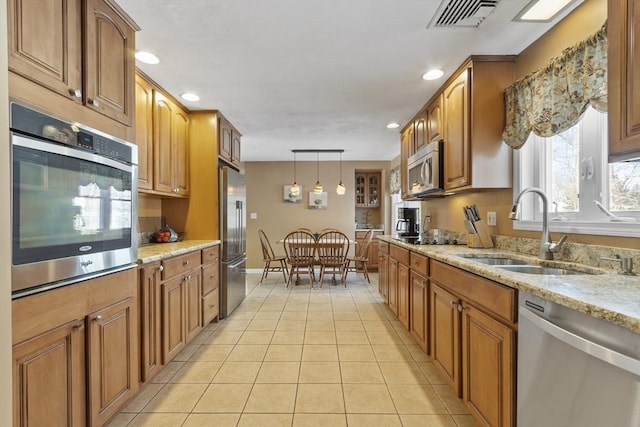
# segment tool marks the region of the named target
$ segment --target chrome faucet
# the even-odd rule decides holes
[[[543,207],[542,232],[539,255],[541,259],[548,260],[552,260],[554,257],[554,253],[559,251],[568,237],[564,234],[557,243],[552,242],[548,224],[548,216],[549,212],[548,207],[548,200],[542,189],[532,187],[522,190],[516,199],[509,217],[511,220],[516,220],[521,197],[525,194],[531,192],[536,194],[541,198]]]

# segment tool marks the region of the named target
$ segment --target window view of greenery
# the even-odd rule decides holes
[[[563,133],[547,138],[539,137],[532,134],[516,157],[516,170],[519,175],[520,190],[530,186],[539,187],[547,194],[552,212],[551,221],[598,222],[631,221],[640,221],[640,162],[615,163],[607,164],[607,115],[589,108],[577,124]],[[522,219],[530,221],[539,221],[541,217],[541,206],[536,200],[532,199],[523,206]]]

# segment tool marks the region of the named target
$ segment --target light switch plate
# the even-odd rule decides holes
[[[497,217],[496,212],[487,212],[487,225],[494,226],[498,225],[497,224]]]
[[[251,212],[250,215],[250,219],[252,220],[256,220],[257,218],[257,213],[253,212]]]

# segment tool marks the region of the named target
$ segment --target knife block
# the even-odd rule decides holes
[[[477,234],[469,234],[467,237],[467,246],[473,248],[493,248],[494,246],[493,241],[487,227],[486,223],[482,219],[477,221],[473,222],[473,224],[476,230]]]

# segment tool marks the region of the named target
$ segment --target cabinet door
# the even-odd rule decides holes
[[[427,279],[419,274],[412,272],[411,277],[410,313],[410,332],[420,347],[427,353],[429,352],[428,347],[427,309],[428,295]]]
[[[609,132],[609,162],[627,160],[640,157],[640,43],[640,6],[635,0],[608,0],[608,110]]]
[[[10,70],[64,96],[81,102],[82,98],[81,1],[77,0],[8,0],[8,64]]]
[[[149,190],[153,189],[153,124],[152,120],[153,110],[153,90],[151,85],[147,81],[136,75],[135,98],[135,105],[136,111],[135,120],[136,138],[135,142],[138,149],[138,188],[141,190]]]
[[[367,193],[366,203],[367,207],[378,207],[380,202],[380,184],[381,178],[379,173],[371,173],[366,175],[367,184],[367,188],[366,195]]]
[[[515,387],[514,379],[515,365],[515,331],[481,312],[472,306],[464,304],[462,319],[462,397],[467,407],[483,425],[494,427],[506,427],[514,425],[514,409]]]
[[[398,297],[397,301],[398,307],[397,314],[398,318],[404,327],[409,331],[410,325],[409,311],[410,289],[409,267],[401,263],[398,263],[398,274],[397,278],[398,288]]]
[[[427,133],[428,129],[427,126],[427,122],[425,117],[421,117],[414,122],[414,149],[416,152],[422,148],[428,140]]]
[[[202,305],[203,325],[207,325],[216,318],[219,314],[219,290],[215,289],[202,297]]]
[[[123,18],[104,0],[86,0],[85,23],[85,102],[88,107],[126,125],[132,125],[134,110],[134,73],[135,32]]]
[[[410,144],[412,144],[413,132],[413,124],[411,124],[410,127],[404,130],[401,136],[401,144],[400,167],[400,178],[401,196],[404,200],[409,197],[408,190],[408,169],[407,162],[408,158],[411,154]]]
[[[384,301],[388,304],[388,294],[389,280],[388,273],[389,259],[388,255],[384,253],[380,253],[378,261],[378,275],[379,293],[384,297]]]
[[[469,151],[470,147],[469,134],[469,79],[470,69],[465,69],[449,86],[445,88],[443,96],[444,108],[443,112],[445,129],[444,134],[445,138],[444,149],[444,186],[446,190],[462,187],[470,184],[470,172]]]
[[[426,121],[427,129],[426,133],[427,135],[427,141],[431,141],[438,140],[442,139],[442,111],[441,104],[442,106],[441,96],[438,96],[428,107],[426,113],[427,117]]]
[[[218,155],[228,162],[232,162],[233,142],[232,129],[229,123],[225,119],[219,118],[219,132],[218,151]]]
[[[135,299],[130,297],[87,316],[88,332],[87,339],[88,389],[89,425],[94,426],[103,426],[138,390],[138,356],[137,313]]]
[[[187,113],[176,107],[173,118],[174,140],[175,151],[172,159],[174,163],[172,167],[173,173],[173,188],[175,193],[181,196],[189,196],[189,144],[189,117]]]
[[[459,302],[457,297],[432,282],[430,293],[430,338],[431,354],[434,365],[454,390],[456,394],[460,397],[460,316],[457,306]]]
[[[86,425],[85,338],[83,320],[75,320],[13,347],[13,427],[50,427],[54,421],[59,425],[71,427],[81,427]]]
[[[355,203],[356,207],[366,207],[367,196],[366,192],[367,184],[367,179],[366,174],[357,173],[355,176]]]
[[[369,245],[368,264],[367,266],[369,271],[374,271],[378,270],[378,261],[379,255],[378,257],[379,245],[377,238],[376,240],[375,235]]]
[[[190,273],[184,278],[185,294],[185,311],[186,341],[187,343],[193,339],[202,329],[202,303],[201,299],[202,295],[201,274],[200,269]]]
[[[232,150],[231,163],[239,168],[241,161],[241,136],[237,131],[232,131]]]
[[[219,286],[219,263],[211,263],[213,264],[203,265],[202,270],[202,294],[205,295],[218,288]]]
[[[173,125],[174,105],[165,97],[157,91],[154,92],[153,117],[154,163],[153,173],[154,177],[154,190],[173,194],[172,178],[173,174],[172,167],[172,158],[175,152],[173,133]]]
[[[162,284],[162,359],[164,365],[175,357],[182,349],[186,345],[185,308],[185,301],[184,282],[182,276]]]
[[[398,265],[399,265],[398,261],[390,257],[389,256],[388,269],[388,303],[389,307],[396,316],[398,316]]]
[[[141,377],[142,381],[145,382],[155,376],[162,366],[161,354],[161,323],[160,302],[161,298],[160,291],[160,271],[161,267],[159,263],[155,263],[140,268],[139,286],[140,290],[139,296],[140,314],[140,328]]]

